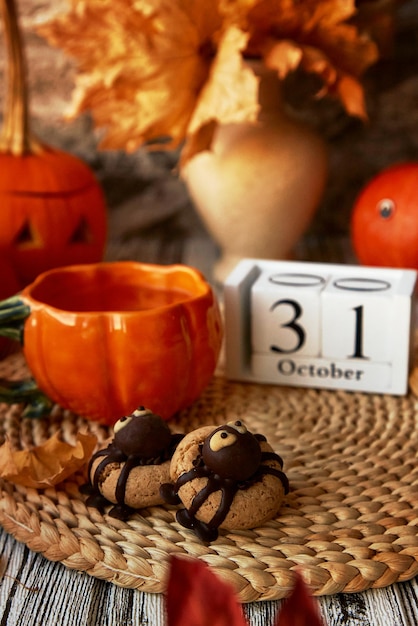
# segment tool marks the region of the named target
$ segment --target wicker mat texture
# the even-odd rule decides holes
[[[291,489],[278,517],[259,529],[223,534],[209,546],[202,544],[191,531],[184,529],[175,521],[175,508],[154,507],[137,513],[127,522],[119,521],[86,506],[77,488],[85,481],[79,474],[57,487],[41,491],[19,487],[0,481],[0,524],[17,539],[49,559],[119,585],[149,592],[163,592],[171,553],[205,560],[220,577],[232,584],[241,602],[283,598],[291,590],[295,568],[299,568],[316,595],[361,591],[371,587],[383,587],[418,575],[418,399],[412,394],[401,397],[233,383],[217,375],[198,402],[170,423],[175,431],[186,432],[205,424],[220,424],[236,418],[244,419],[252,432],[263,433],[283,458]],[[22,419],[22,406],[0,404],[0,441],[7,435],[17,448],[39,444],[59,429],[64,440],[72,443],[76,432],[81,429],[92,432],[102,441],[109,436],[107,429],[56,407],[50,417],[39,420]],[[21,355],[11,355],[0,363],[0,376],[21,376],[25,366]]]

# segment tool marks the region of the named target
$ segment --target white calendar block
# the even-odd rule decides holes
[[[321,324],[321,304],[320,299],[321,293],[328,280],[328,275],[297,272],[261,272],[251,288],[251,330],[252,352],[257,353],[263,353],[272,351],[278,354],[288,354],[296,352],[300,355],[308,355],[317,356],[320,352]],[[311,329],[309,333],[304,332],[307,328]]]
[[[396,281],[391,282],[377,278],[373,279],[346,276],[330,281],[322,295],[322,356],[331,359],[359,359],[379,363],[389,363],[393,352],[393,342],[396,338],[396,334],[390,330],[396,326],[397,303],[396,298]]]
[[[417,272],[409,270],[355,266],[246,259],[240,262],[225,282],[226,371],[229,378],[248,381],[356,391],[404,394],[407,390],[413,331],[414,298]]]

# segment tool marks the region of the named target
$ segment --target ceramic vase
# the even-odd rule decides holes
[[[318,133],[299,120],[292,119],[283,105],[279,80],[276,73],[269,70],[258,71],[260,77],[259,92],[259,113],[257,122],[219,125],[210,150],[198,153],[182,168],[182,174],[197,212],[220,249],[220,257],[214,269],[214,278],[221,283],[240,259],[244,257],[278,259],[290,258],[295,245],[309,225],[322,196],[327,176],[327,151],[325,142]]]

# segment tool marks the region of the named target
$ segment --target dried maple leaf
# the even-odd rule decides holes
[[[58,432],[56,433],[40,445],[27,450],[14,450],[8,440],[0,447],[0,477],[12,483],[27,487],[43,489],[58,484],[83,467],[93,452],[98,440],[94,435],[78,433],[76,442],[74,446],[62,441]]]
[[[236,27],[230,27],[223,34],[220,40],[217,54],[211,69],[211,75],[201,91],[187,129],[187,141],[182,154],[182,164],[199,151],[209,149],[218,122],[223,124],[256,120],[259,108],[258,101],[258,88],[259,80],[254,73],[243,61],[242,54],[248,40],[248,36]]]
[[[365,117],[363,90],[358,78],[377,57],[377,46],[351,22],[356,11],[355,0],[154,0],[88,0],[72,0],[70,11],[38,29],[48,40],[76,58],[78,66],[73,115],[91,109],[97,127],[106,128],[101,147],[133,150],[142,145],[156,144],[160,148],[174,148],[186,139],[185,158],[209,147],[217,124],[255,120],[258,109],[258,79],[246,65],[245,60],[255,57],[276,71],[281,79],[298,68],[319,75],[324,86],[319,95],[331,94],[339,98],[350,114]]]
[[[406,0],[392,0],[382,3],[371,0],[356,0],[357,13],[354,17],[353,21],[360,32],[365,31],[376,43],[379,50],[380,56],[385,57],[389,56],[393,53],[394,39],[396,28],[397,10],[404,4]]]
[[[234,592],[232,586],[222,581],[212,572],[207,564],[196,559],[189,559],[172,557],[166,594],[167,626],[248,626]],[[318,607],[314,600],[310,595],[301,575],[296,572],[295,585],[289,597],[284,601],[275,621],[275,626],[323,626]]]
[[[106,127],[107,131],[102,147],[123,147],[131,151],[143,143],[169,137],[166,147],[177,145],[186,135],[188,125],[202,87],[207,82],[221,21],[216,2],[162,0],[133,3],[129,0],[91,0],[87,2],[73,0],[70,12],[43,26],[40,31],[52,43],[60,46],[79,61],[80,72],[75,93],[75,114],[91,108],[97,125]]]
[[[248,13],[249,49],[251,53],[264,59],[266,65],[277,70],[282,78],[299,67],[309,73],[314,73],[321,78],[323,85],[320,96],[328,94],[338,96],[348,113],[361,117],[366,117],[363,90],[358,79],[370,65],[378,59],[378,48],[371,39],[362,33],[349,21],[356,13],[355,0],[311,0],[301,3],[296,0],[259,0]]]

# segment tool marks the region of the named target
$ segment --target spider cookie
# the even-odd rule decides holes
[[[170,480],[170,460],[176,447],[182,436],[172,434],[167,424],[162,418],[144,407],[140,407],[130,415],[122,417],[114,424],[114,438],[107,447],[95,453],[90,461],[88,471],[90,483],[84,491],[90,494],[86,505],[102,509],[110,503],[116,505],[108,512],[111,516],[125,520],[134,510],[163,503],[159,490],[162,483]]]
[[[245,529],[257,527],[272,518],[278,513],[284,497],[288,490],[288,480],[282,470],[283,464],[282,459],[275,453],[263,435],[252,434],[242,421],[235,421],[219,427],[209,426],[200,428],[186,435],[179,444],[173,456],[170,467],[171,483],[163,484],[160,491],[165,502],[169,504],[183,504],[184,508],[178,510],[176,515],[178,522],[187,528],[192,529],[202,541],[209,542],[217,538],[219,528],[231,529]]]

